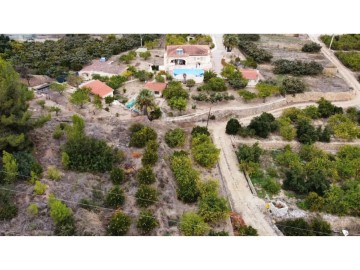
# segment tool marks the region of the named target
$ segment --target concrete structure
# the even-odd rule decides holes
[[[164,56],[164,62],[165,70],[174,76],[175,79],[179,80],[190,79],[194,79],[198,83],[203,82],[203,74],[204,70],[209,70],[212,68],[211,57],[211,51],[209,45],[171,45],[167,46],[165,55]],[[183,72],[178,71],[183,69]],[[174,74],[174,70],[176,71]]]
[[[337,67],[334,65],[330,63],[331,64],[326,65],[324,68],[323,73],[328,76],[334,76],[336,75],[338,71],[337,72]]]
[[[271,202],[269,206],[269,209],[272,214],[277,217],[284,217],[288,212],[288,206],[284,203],[280,201],[275,201],[277,202]]]
[[[92,94],[97,95],[98,95],[102,98],[111,97],[113,97],[113,89],[104,83],[98,80],[94,80],[83,84],[79,87],[84,88],[88,88],[90,89]]]
[[[155,97],[161,97],[162,95],[162,93],[165,89],[167,85],[166,83],[156,82],[147,82],[144,86],[143,88],[149,90],[153,92]]]
[[[248,82],[247,86],[250,87],[255,87],[256,85],[259,81],[259,71],[254,69],[240,69],[240,73],[241,72],[243,77],[248,80]]]

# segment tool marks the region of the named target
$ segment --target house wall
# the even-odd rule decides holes
[[[248,80],[248,82],[247,86],[250,87],[255,87],[256,85],[259,81],[259,79],[255,79],[257,80]]]
[[[173,60],[178,59],[182,59],[186,61],[186,66],[193,66],[195,67],[197,63],[200,63],[200,65],[205,65],[205,66],[211,63],[211,59],[210,55],[206,56],[179,56],[181,55],[174,57],[167,57],[167,54],[165,54],[164,57],[164,65],[168,67],[170,66],[174,66],[176,65],[170,62]]]
[[[113,97],[113,92],[109,93],[109,94],[102,97],[104,99],[109,96],[112,97]]]

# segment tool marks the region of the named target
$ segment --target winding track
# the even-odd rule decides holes
[[[222,174],[231,200],[234,211],[241,213],[244,220],[247,224],[252,226],[258,230],[259,235],[278,235],[276,228],[272,223],[270,218],[265,208],[265,202],[252,194],[249,188],[243,173],[239,169],[234,147],[231,137],[225,134],[226,121],[210,122],[209,128],[212,132],[214,142],[221,150],[219,165]],[[356,106],[360,104],[360,85],[351,71],[347,69],[325,45],[319,41],[319,35],[309,35],[309,39],[322,45],[321,51],[325,56],[330,61],[337,67],[338,71],[348,85],[355,90],[356,95],[354,99],[347,101],[332,102],[338,106],[345,107]],[[165,118],[164,121],[173,122],[177,122],[190,121],[197,118],[198,116],[208,114],[207,110],[198,113],[170,118]],[[275,116],[279,116],[283,110],[292,107],[303,108],[310,105],[314,105],[315,102],[302,103],[284,106],[278,109],[267,111]],[[224,48],[218,43],[222,41],[222,35],[216,35],[214,42],[216,45],[213,54],[218,55],[223,55]],[[239,118],[239,121],[243,124],[249,123],[255,114]],[[244,109],[239,107],[233,108],[226,107],[224,108],[217,108],[216,111],[231,111]],[[261,104],[253,108],[260,108],[265,105]],[[271,103],[280,102],[277,99]],[[214,67],[219,67],[220,62]],[[267,105],[272,102],[268,102]]]

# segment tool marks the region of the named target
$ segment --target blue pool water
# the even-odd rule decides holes
[[[129,110],[130,109],[135,105],[136,101],[137,100],[133,99],[127,103],[126,106]]]
[[[203,77],[204,75],[204,70],[202,69],[174,69],[173,73],[174,75],[175,76],[184,74],[184,73],[188,75],[193,75],[197,77]]]

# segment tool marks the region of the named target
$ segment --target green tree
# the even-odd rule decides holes
[[[347,115],[343,114],[335,114],[330,117],[328,121],[328,126],[332,132],[333,132],[335,137],[347,140],[347,141],[351,141],[355,139],[359,136],[360,136],[360,129]]]
[[[140,148],[144,147],[147,143],[148,142],[152,140],[156,140],[157,139],[157,135],[156,131],[149,127],[145,126],[146,127],[143,127],[139,130],[135,132],[132,132],[130,140],[130,146]]]
[[[121,236],[126,235],[129,229],[131,224],[131,220],[130,216],[129,216],[124,213],[120,212],[118,212],[113,215],[110,220],[107,227],[107,234],[111,236]]]
[[[156,189],[150,186],[144,185],[140,185],[140,186],[138,190],[135,195],[136,199],[136,204],[141,207],[147,207],[152,205],[156,203],[157,201],[158,193]]]
[[[212,70],[206,70],[204,73],[204,80],[203,78],[204,83],[210,82],[209,81],[210,79],[218,77],[217,76],[217,74]]]
[[[343,112],[342,108],[340,107],[335,106],[330,102],[323,98],[322,98],[317,102],[318,104],[318,110],[320,117],[325,118],[327,118],[335,114],[342,114]]]
[[[256,143],[251,146],[249,146],[245,144],[240,144],[238,147],[238,151],[236,151],[237,158],[239,162],[247,162],[247,163],[251,162],[255,163],[259,163],[261,155],[262,155],[263,151],[259,146],[258,143]]]
[[[31,115],[28,111],[27,98],[29,97],[27,87],[20,83],[19,76],[8,62],[5,61],[0,58],[0,116],[1,114],[0,123],[0,151],[4,150],[11,151],[24,149],[30,144],[26,133],[32,126],[30,117]]]
[[[264,103],[266,102],[266,98],[272,95],[280,92],[280,88],[276,85],[266,83],[262,82],[261,82],[256,85],[256,89],[258,90],[258,95],[256,95],[260,98],[262,98]]]
[[[255,135],[256,135],[262,138],[267,138],[270,133],[275,131],[278,129],[278,125],[273,115],[265,112],[263,112],[260,116],[256,117],[253,118],[248,126],[248,129],[253,130],[255,131]]]
[[[119,186],[115,186],[111,189],[110,189],[105,198],[105,204],[108,208],[109,207],[117,208],[123,205],[125,201],[125,196],[123,190],[121,190]]]
[[[149,185],[155,183],[156,179],[156,177],[151,166],[147,165],[141,168],[140,168],[136,175],[140,185]]]
[[[223,43],[226,49],[231,51],[235,46],[236,48],[239,42],[238,37],[234,34],[225,34],[223,37]]]
[[[294,96],[298,93],[302,93],[306,90],[306,86],[304,82],[300,79],[291,77],[288,77],[284,79],[281,84],[280,91],[283,95],[288,94],[292,94],[290,95]]]
[[[10,220],[15,217],[16,217],[18,213],[18,209],[15,203],[14,202],[14,193],[11,193],[7,190],[0,190],[0,221],[6,220]]]
[[[117,185],[122,183],[125,179],[125,174],[123,169],[115,167],[115,168],[112,169],[110,175],[110,180],[111,180],[113,184]]]
[[[175,98],[176,97],[172,98],[168,101],[168,102],[171,109],[176,109],[180,111],[181,112],[185,110],[186,110],[187,104],[187,99],[181,97]]]
[[[6,183],[11,183],[15,181],[18,177],[18,165],[16,160],[14,156],[4,150],[3,153],[2,161],[4,170],[4,179]]]
[[[93,103],[95,107],[96,108],[100,110],[103,108],[102,100],[100,96],[99,95],[95,95],[93,101]]]
[[[70,74],[67,78],[67,83],[70,85],[74,87],[79,87],[79,86],[83,81],[83,79],[81,77],[74,74]]]
[[[200,134],[204,134],[210,136],[210,134],[207,127],[204,127],[197,126],[193,127],[191,134],[194,137]]]
[[[139,54],[141,58],[143,58],[145,60],[149,59],[151,57],[151,53],[148,51],[144,52],[142,52]]]
[[[183,215],[180,221],[180,230],[183,235],[188,236],[202,236],[207,235],[210,230],[210,228],[208,224],[204,221],[202,217],[196,214],[197,213],[188,212]]]
[[[194,86],[195,86],[196,83],[195,80],[191,79],[187,79],[189,80],[186,80],[186,85],[189,89],[189,90]]]
[[[159,224],[155,217],[153,213],[149,210],[148,210],[145,209],[140,212],[139,217],[137,221],[137,227],[140,231],[142,234],[146,235],[151,233],[155,228],[159,226]]]
[[[236,135],[241,127],[241,126],[238,120],[234,118],[232,118],[227,122],[226,129],[226,133],[232,135]]]
[[[139,94],[136,99],[136,106],[142,110],[144,114],[144,115],[148,116],[148,108],[153,108],[155,105],[155,98],[153,94],[150,90],[144,89],[139,93]]]
[[[226,91],[227,89],[224,79],[216,77],[214,77],[209,80],[206,85],[206,88],[212,91],[220,92],[221,91]]]
[[[165,141],[168,146],[172,148],[176,147],[180,147],[184,145],[186,137],[185,131],[183,129],[179,128],[174,128],[176,129],[171,129],[166,132],[165,137]]]
[[[41,195],[45,193],[46,189],[46,184],[42,183],[39,181],[35,181],[34,190],[35,194],[37,195]]]
[[[51,84],[50,85],[50,89],[53,91],[57,92],[61,95],[63,95],[64,91],[66,90],[67,86],[66,84],[53,83]]]
[[[48,202],[50,209],[50,215],[52,219],[55,224],[55,234],[58,235],[73,235],[75,232],[75,227],[72,210],[59,200],[55,198],[55,196],[51,194],[48,200]]]
[[[238,232],[239,236],[258,236],[258,233],[256,229],[251,226],[249,226],[243,225],[239,227]]]
[[[282,231],[285,236],[313,236],[315,235],[310,225],[302,218],[298,218],[298,219],[287,220],[280,222],[276,223],[276,226]]]
[[[156,165],[155,164],[158,160],[158,145],[156,141],[154,140],[147,142],[147,144],[141,161],[144,166],[148,165],[152,166]]]
[[[201,196],[199,204],[199,215],[203,217],[205,222],[215,222],[220,221],[226,219],[229,215],[230,211],[228,205],[228,204],[225,198],[221,198],[216,194],[218,193],[210,193],[206,194],[201,194]]]
[[[321,50],[321,46],[315,42],[312,42],[304,44],[301,50],[304,52],[311,53],[316,53],[320,51]]]
[[[311,144],[316,142],[319,138],[318,133],[315,128],[309,121],[305,120],[302,120],[298,122],[297,127],[297,138],[300,143],[307,144]]]
[[[89,102],[89,90],[85,88],[80,88],[75,91],[75,92],[70,95],[70,103],[73,103],[71,104],[81,107],[79,108],[83,108],[84,105]]]
[[[216,146],[211,142],[211,138],[208,136],[204,134],[200,134],[192,138],[191,145],[191,150],[195,161],[200,165],[206,168],[210,168],[214,167],[217,162],[219,158],[220,153],[220,149],[216,148]]]
[[[239,93],[238,94],[243,98],[245,102],[247,102],[256,98],[257,96],[256,94],[251,92],[247,90],[241,90],[237,92]]]

